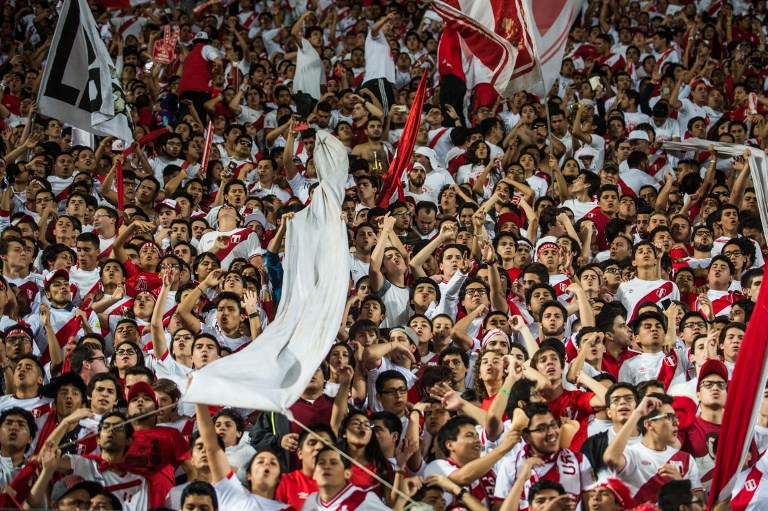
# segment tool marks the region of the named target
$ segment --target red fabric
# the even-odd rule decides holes
[[[461,47],[458,33],[453,25],[446,25],[439,42],[437,51],[438,71],[441,76],[453,75],[466,82],[466,78],[463,69],[463,61],[461,53]]]
[[[762,400],[764,383],[768,372],[768,345],[764,341],[764,332],[768,331],[768,292],[759,293],[758,299],[739,350],[740,355],[737,360],[729,386],[721,430],[721,437],[718,443],[715,468],[710,489],[708,510],[720,499],[730,497],[730,490],[746,457],[749,442],[752,437],[752,428]]]
[[[145,477],[150,483],[149,507],[162,507],[168,493],[175,484],[174,472],[181,464],[191,456],[188,444],[177,429],[168,427],[160,426],[148,429],[135,431],[132,442],[126,454],[124,462],[134,472]]]
[[[126,271],[126,295],[134,297],[141,291],[153,291],[157,290],[162,286],[162,282],[158,273],[145,271],[136,265],[130,258],[124,264]]]
[[[409,163],[413,150],[420,122],[426,91],[427,73],[424,73],[420,82],[410,112],[401,136],[397,152],[384,181],[377,205],[386,209],[389,205],[391,198],[397,190],[399,200],[403,200],[404,194],[402,183],[402,175]]]
[[[190,91],[209,91],[212,76],[211,63],[205,60],[202,54],[202,50],[206,43],[196,43],[185,59],[183,71],[178,87],[178,93],[180,96],[183,92]]]
[[[298,510],[302,508],[307,498],[310,494],[318,491],[318,485],[312,478],[304,474],[302,470],[296,470],[281,476],[280,481],[275,493],[275,500],[286,503]]]
[[[595,394],[591,392],[573,391],[565,390],[559,397],[546,403],[556,417],[573,419],[580,423],[580,427],[573,439],[569,448],[573,451],[578,451],[581,447],[587,437],[588,422],[590,416],[594,411],[590,403],[591,399]]]

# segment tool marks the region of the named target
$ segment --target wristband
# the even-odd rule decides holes
[[[249,314],[248,313],[248,318],[252,318],[251,319],[255,318],[259,318],[259,314],[258,312],[254,312]]]
[[[460,491],[456,494],[456,498],[461,501],[464,495],[464,494],[468,492],[468,489],[465,487],[461,487]]]
[[[508,397],[510,396],[510,392],[503,388],[502,388],[498,391],[500,392],[508,396]]]

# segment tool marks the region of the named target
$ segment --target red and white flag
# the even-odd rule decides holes
[[[559,75],[561,63],[569,30],[583,0],[552,0],[548,1],[514,0],[433,0],[432,7],[448,25],[455,27],[472,56],[480,61],[490,82],[502,97],[508,97],[521,89],[542,95],[547,93]]]
[[[768,291],[760,291],[756,305],[739,349],[739,354],[729,386],[721,430],[718,442],[714,472],[710,489],[708,510],[712,508],[719,500],[730,499],[735,482],[748,453],[768,374],[768,345],[765,341],[764,332],[768,331]]]

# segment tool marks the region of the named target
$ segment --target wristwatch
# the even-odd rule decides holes
[[[466,486],[462,486],[459,491],[456,495],[456,498],[461,501],[465,493],[469,492],[469,490]]]

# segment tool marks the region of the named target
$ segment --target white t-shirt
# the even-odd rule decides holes
[[[225,236],[229,237],[229,246],[215,255],[221,260],[221,269],[228,269],[234,259],[241,257],[249,261],[252,257],[264,254],[258,235],[252,230],[248,228],[238,228],[228,231],[214,231],[204,234],[200,240],[199,245],[199,252],[208,252],[215,245],[216,239],[220,236]]]
[[[628,486],[637,502],[656,501],[659,488],[667,481],[658,474],[658,469],[663,465],[669,463],[678,468],[684,479],[691,480],[693,491],[702,491],[702,486],[697,465],[691,455],[669,446],[663,451],[656,451],[647,447],[642,442],[627,446],[624,451],[624,456],[626,464],[623,470],[618,473],[619,478]]]
[[[330,502],[323,502],[317,492],[310,494],[300,511],[388,511],[391,509],[380,501],[376,494],[372,492],[367,492],[355,486],[348,485],[335,497]]]
[[[232,472],[228,477],[219,481],[213,485],[219,502],[219,508],[223,510],[264,511],[278,511],[290,508],[287,504],[268,499],[249,492],[242,486]]]
[[[145,511],[149,504],[149,482],[142,476],[131,472],[119,473],[112,470],[100,470],[96,461],[76,455],[68,455],[74,474],[78,475],[89,481],[94,481],[104,486],[105,490],[112,492],[123,505],[123,509],[127,511]]]
[[[383,32],[380,30],[377,36],[373,36],[371,31],[369,31],[365,41],[365,72],[364,81],[368,81],[376,79],[382,78],[391,83],[395,84],[395,66],[390,46]]]
[[[652,301],[665,310],[673,300],[680,300],[680,294],[676,285],[672,282],[661,279],[652,281],[648,280],[642,280],[637,277],[629,281],[621,283],[613,299],[622,303],[629,314],[628,321],[633,320],[636,314],[636,309],[639,304],[645,301]]]

